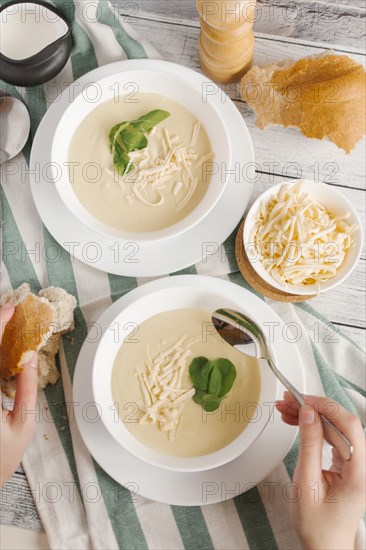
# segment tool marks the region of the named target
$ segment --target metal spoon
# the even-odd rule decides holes
[[[0,92],[0,125],[1,129],[0,136],[0,165],[14,157],[21,151],[27,141],[30,129],[30,119],[28,111],[25,105],[19,100],[3,92]]]
[[[289,381],[278,369],[273,362],[265,335],[259,325],[245,315],[236,311],[229,309],[219,309],[212,314],[212,321],[217,331],[224,340],[236,349],[241,352],[252,357],[265,359],[274,374],[296,399],[301,407],[304,403],[304,397]],[[345,460],[350,460],[353,450],[352,445],[346,436],[331,422],[327,418],[320,414],[326,439],[332,446],[336,447]]]

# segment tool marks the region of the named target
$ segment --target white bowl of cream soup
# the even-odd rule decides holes
[[[222,293],[209,289],[183,286],[153,292],[137,300],[118,315],[101,338],[93,364],[92,379],[94,399],[98,405],[102,422],[118,443],[137,458],[161,468],[179,471],[199,471],[217,467],[234,459],[246,450],[267,425],[279,385],[266,363],[243,355],[223,341],[216,332],[211,321],[211,312],[220,307],[240,308],[248,314],[243,303],[239,305]],[[203,358],[216,364],[220,359],[235,366],[236,376],[231,388],[212,412],[193,400],[197,390],[190,374],[191,364]]]
[[[131,240],[163,239],[177,235],[191,228],[206,216],[216,204],[223,193],[231,166],[231,152],[229,132],[219,110],[223,96],[205,94],[202,89],[206,79],[192,71],[182,68],[181,77],[168,71],[174,64],[159,62],[159,69],[130,69],[127,60],[126,70],[91,84],[79,91],[76,87],[78,95],[71,103],[60,120],[53,139],[51,156],[55,185],[62,200],[76,217],[93,230],[106,235]],[[148,131],[136,135],[136,121],[157,109],[169,114]],[[120,132],[115,132],[111,152],[109,136],[111,129],[121,123],[134,123]]]

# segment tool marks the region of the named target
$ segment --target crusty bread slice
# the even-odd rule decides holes
[[[279,124],[285,126],[297,126],[307,137],[321,139],[327,137],[348,154],[366,133],[366,99],[365,94],[366,84],[365,71],[362,66],[345,55],[341,56],[326,52],[322,54],[303,58],[296,61],[288,60],[275,64],[268,64],[262,67],[254,66],[241,80],[241,96],[256,111],[256,126],[264,128],[271,124]]]
[[[77,303],[75,297],[62,288],[51,286],[50,287],[40,290],[38,296],[47,300],[55,310],[57,319],[57,333],[62,333],[71,331],[74,327],[74,317],[73,313]]]
[[[23,369],[23,365],[29,360],[33,352],[40,350],[46,343],[53,331],[52,326],[56,319],[56,314],[53,308],[47,300],[37,298],[34,294],[29,293],[27,297],[19,304],[17,305],[13,316],[6,326],[0,348],[0,378],[9,379],[18,374]]]
[[[43,388],[49,383],[54,384],[60,376],[55,363],[55,356],[58,351],[61,334],[74,329],[74,320],[73,313],[76,306],[76,299],[62,288],[50,287],[42,290],[36,295],[32,293],[28,283],[23,283],[19,288],[7,292],[0,299],[0,308],[6,303],[13,303],[16,307],[15,312],[5,329],[2,344],[0,348],[0,377],[7,382],[1,386],[7,394],[12,394],[12,380],[19,373],[34,351],[39,351],[39,362],[38,377],[39,387]]]

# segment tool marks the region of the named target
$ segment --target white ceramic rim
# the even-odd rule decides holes
[[[98,87],[101,96],[96,103],[86,101],[88,87],[83,87],[66,109],[56,127],[51,146],[51,166],[54,176],[55,187],[62,201],[72,214],[91,229],[108,237],[119,238],[129,241],[158,241],[177,236],[192,228],[210,213],[222,196],[228,181],[228,170],[223,171],[222,166],[230,167],[232,162],[231,140],[228,126],[217,105],[212,99],[212,95],[206,94],[206,102],[202,98],[203,91],[201,84],[192,77],[193,70],[189,69],[179,74],[173,73],[165,65],[159,68],[143,68],[133,67],[105,77],[90,84]],[[118,80],[119,89],[132,82],[138,82],[139,92],[147,92],[161,94],[179,103],[194,114],[201,122],[206,131],[215,154],[215,163],[221,168],[212,175],[207,191],[199,203],[186,217],[172,225],[163,229],[149,232],[130,232],[119,230],[102,222],[92,215],[80,202],[70,182],[68,166],[68,149],[70,141],[79,124],[96,108],[115,96],[116,77]],[[223,93],[222,101],[232,101]],[[121,96],[126,93],[121,91]],[[152,85],[154,89],[147,87]]]
[[[261,379],[261,386],[257,409],[260,414],[258,421],[251,421],[238,437],[225,447],[213,453],[195,457],[176,457],[159,453],[146,446],[135,438],[128,430],[122,421],[116,421],[116,414],[113,402],[110,378],[116,355],[126,336],[131,333],[134,326],[160,312],[185,307],[192,307],[203,308],[197,302],[204,304],[207,302],[216,304],[209,307],[211,311],[220,307],[239,308],[256,321],[256,313],[247,310],[241,301],[234,301],[224,292],[216,291],[214,299],[212,289],[196,288],[182,282],[181,287],[166,288],[152,292],[137,300],[118,314],[111,323],[110,327],[118,327],[119,340],[115,343],[115,328],[105,331],[98,344],[94,359],[92,371],[92,385],[94,398],[101,411],[101,419],[104,425],[113,438],[129,452],[141,460],[160,468],[183,472],[190,472],[206,470],[218,467],[233,460],[247,449],[257,438],[268,423],[270,415],[270,409],[264,404],[273,402],[277,394],[278,382],[273,375],[265,361],[257,361]],[[151,308],[150,302],[159,304],[158,308],[154,307],[153,312],[137,316],[133,311]],[[276,348],[272,346],[271,351],[276,361]],[[107,354],[112,354],[111,358],[106,361]],[[187,299],[192,301],[187,304]],[[183,298],[186,293],[187,297]]]
[[[301,181],[305,184],[305,187],[309,189],[309,193],[316,198],[316,193],[323,192],[333,196],[337,202],[341,202],[344,206],[343,211],[347,211],[351,214],[349,220],[351,224],[355,223],[358,227],[354,233],[355,243],[353,249],[349,251],[346,258],[337,275],[325,283],[320,285],[320,292],[325,292],[334,288],[343,282],[352,272],[355,268],[362,252],[363,242],[362,226],[360,218],[350,201],[339,191],[332,186],[323,182],[318,182],[311,180],[303,179],[289,182],[284,181],[269,188],[258,197],[252,205],[246,215],[243,230],[243,245],[247,253],[247,256],[253,268],[259,276],[271,286],[286,293],[303,296],[318,294],[318,285],[309,285],[305,287],[286,284],[282,285],[269,275],[262,265],[260,261],[254,261],[250,253],[251,245],[249,238],[250,234],[256,214],[261,203],[270,199],[271,196],[277,193],[280,188],[284,183],[292,187]],[[321,204],[326,204],[323,200]]]

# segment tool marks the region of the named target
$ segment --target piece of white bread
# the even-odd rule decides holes
[[[0,377],[6,382],[2,384],[2,389],[9,395],[13,394],[14,377],[23,369],[23,365],[28,361],[34,351],[39,351],[38,388],[43,388],[48,384],[53,384],[59,379],[59,372],[55,363],[55,356],[58,351],[61,334],[74,330],[74,318],[73,313],[77,303],[75,297],[71,295],[61,288],[52,286],[42,290],[36,295],[32,293],[28,283],[23,283],[20,287],[5,293],[0,299],[0,307],[9,302],[16,306],[14,315],[5,328],[2,343],[0,347]]]
[[[305,136],[319,139],[328,138],[348,153],[354,148],[356,144],[366,134],[365,109],[366,99],[365,94],[366,74],[363,66],[344,55],[337,55],[331,52],[327,52],[303,58],[296,61],[292,60],[269,64],[262,67],[254,66],[241,80],[241,97],[256,111],[256,125],[262,129],[271,124],[299,127]]]

